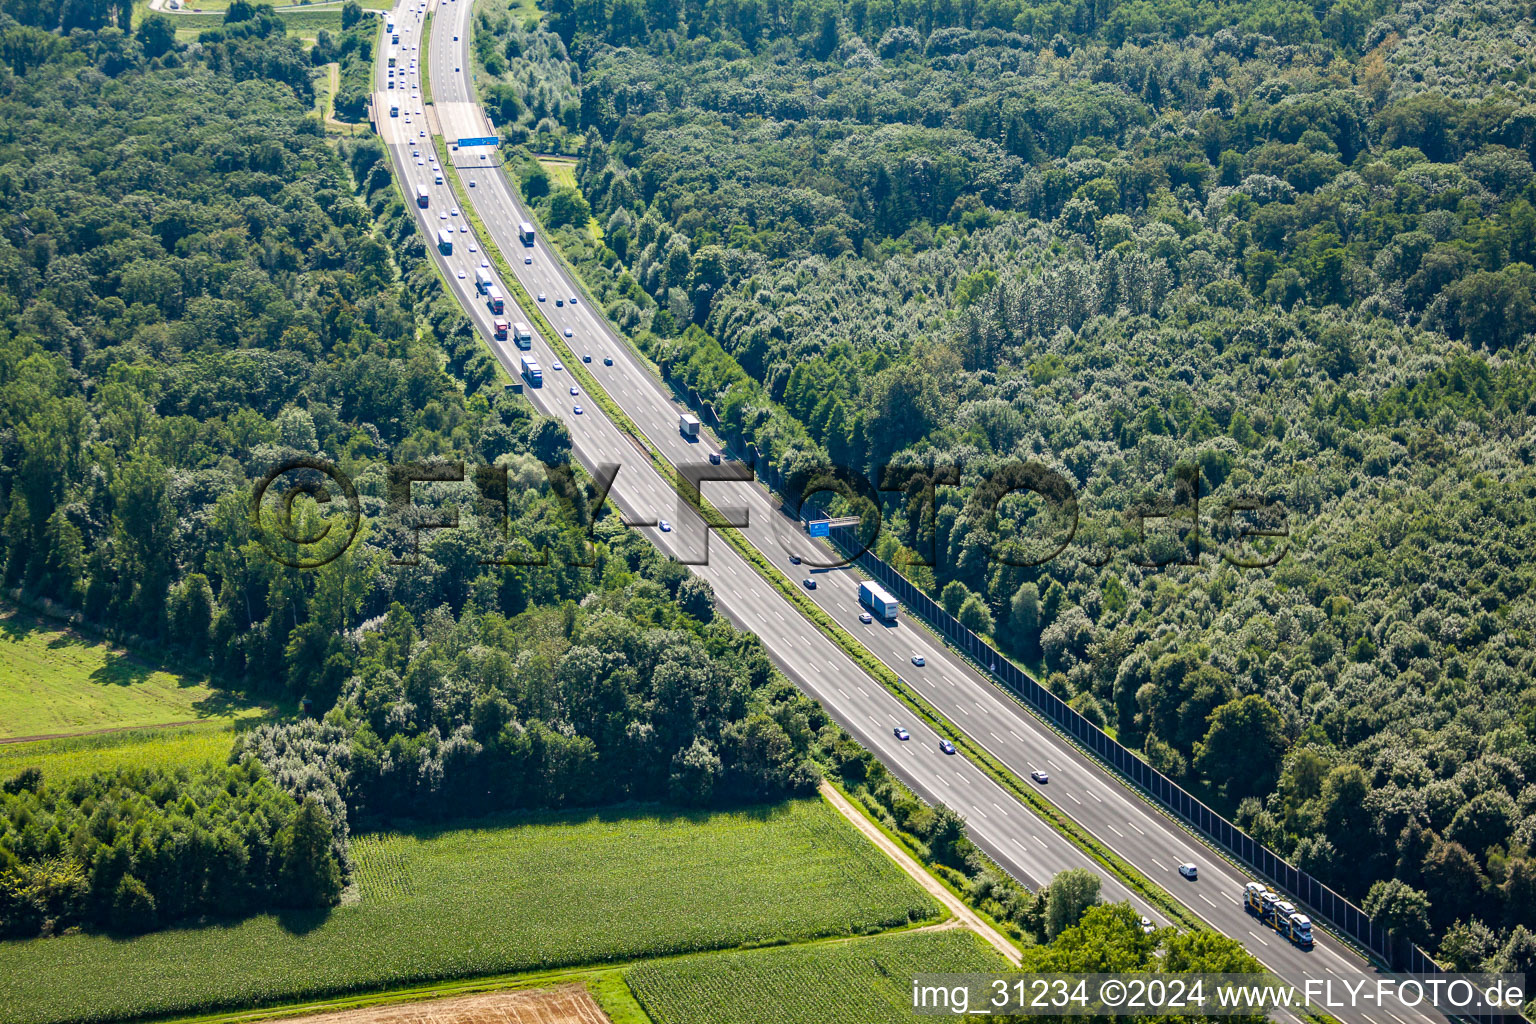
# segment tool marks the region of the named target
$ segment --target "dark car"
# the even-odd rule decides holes
[[[909,732],[903,727],[897,726],[894,730],[894,735],[898,740],[907,741],[910,737]]]
[[[1049,782],[1049,776],[1044,770],[1035,770],[1031,772],[1031,777],[1036,783],[1045,784]]]
[[[806,589],[811,590],[817,589],[817,581],[811,578],[807,578],[802,581]]]
[[[939,748],[945,755],[952,755],[956,754],[956,749],[950,741],[946,740],[941,740],[939,744]]]
[[[721,464],[722,459],[720,453],[712,452],[709,456],[709,462],[712,464],[717,465]]]

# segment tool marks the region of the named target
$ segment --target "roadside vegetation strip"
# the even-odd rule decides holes
[[[901,681],[892,670],[872,654],[765,557],[736,529],[726,526],[723,516],[707,501],[700,500],[701,511],[712,526],[771,585],[864,670],[904,702],[931,727],[948,738],[993,779],[1132,890],[1185,927],[1204,929],[1209,926],[1023,782]],[[678,491],[682,489],[676,469],[608,394],[548,323],[538,314],[536,306],[467,199],[462,183],[446,158],[445,142],[434,136],[439,157],[464,214],[470,217],[481,244],[516,304],[520,306],[554,351],[560,352],[592,400],[622,429],[642,444],[654,468]],[[609,323],[622,339],[624,334]]]
[[[628,972],[629,985],[655,1024],[904,1024],[914,1019],[911,1009],[911,977],[926,972],[1005,973],[1011,965],[972,933],[959,928],[867,937],[850,941],[688,957],[639,965]]]
[[[421,85],[421,96],[424,107],[433,103],[429,71],[430,40],[434,13],[430,8],[425,14],[419,39],[416,45],[418,75]]]
[[[84,934],[0,944],[0,1019],[12,1024],[114,1021],[267,1005],[459,978],[599,964],[707,950],[863,934],[937,920],[941,910],[929,895],[820,798],[726,812],[696,812],[667,808],[615,809],[501,817],[453,828],[433,826],[357,844],[360,901],[331,910],[263,915],[232,923],[155,932],[127,941],[106,935]]]
[[[1017,964],[1021,958],[1020,948],[1007,938],[994,920],[969,906],[962,895],[935,874],[902,842],[894,837],[843,791],[830,782],[824,780],[821,790],[828,803],[862,832],[895,863],[927,889],[962,925],[970,929],[1012,963]]]

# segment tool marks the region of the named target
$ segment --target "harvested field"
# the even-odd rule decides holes
[[[284,1019],[283,1024],[608,1024],[609,1020],[583,985],[566,985],[553,988],[489,993],[435,1000],[378,1006]]]

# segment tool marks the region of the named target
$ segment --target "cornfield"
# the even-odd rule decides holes
[[[931,972],[1002,972],[1009,966],[968,931],[953,929],[905,932],[840,942],[714,954],[642,965],[626,973],[630,987],[656,1024],[908,1024],[916,1018],[910,1009],[913,975]]]
[[[530,816],[359,839],[353,847],[360,901],[328,911],[265,915],[238,922],[152,933],[129,941],[81,935],[0,944],[0,1019],[10,1024],[53,1024],[181,1014],[429,981],[868,932],[938,916],[934,902],[818,799],[730,813],[610,811]]]

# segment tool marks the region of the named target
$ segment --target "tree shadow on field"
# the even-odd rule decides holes
[[[276,911],[275,916],[280,927],[288,934],[301,937],[317,930],[327,922],[333,908],[307,908],[301,909],[289,908]]]
[[[60,644],[66,646],[85,645],[84,639],[65,632],[61,633],[58,626],[49,624],[45,619],[17,610],[0,608],[0,632],[7,640],[18,643],[37,633],[59,633],[58,637],[48,645]]]
[[[91,682],[102,685],[131,686],[145,683],[156,672],[153,667],[123,652],[109,651],[102,666],[92,671],[89,677]],[[182,685],[196,685],[190,684],[184,681]]]

